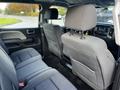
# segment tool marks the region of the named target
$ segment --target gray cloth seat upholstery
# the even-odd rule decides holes
[[[14,65],[11,59],[2,47],[0,45],[0,90],[19,90],[19,83],[20,81],[24,81],[26,82],[26,86],[20,90],[76,90],[76,88],[63,76],[57,71],[56,70],[49,67],[44,63],[39,55],[24,61],[16,65],[16,68]]]
[[[11,55],[11,57],[15,65],[19,64],[20,63],[35,57],[37,56],[41,59],[43,58],[41,56],[35,49],[31,48],[27,48],[25,49],[19,50],[15,52],[14,51]]]
[[[29,58],[33,58],[37,56],[40,58],[42,58],[40,54],[39,55],[39,51],[38,53],[34,48],[27,48],[13,52],[10,56],[12,59],[15,65],[19,64],[25,61],[31,59]],[[0,44],[7,54],[9,54],[9,51],[4,43],[2,39],[0,39]]]
[[[95,90],[107,90],[107,88],[111,85],[114,72],[115,64],[115,60],[113,56],[110,51],[109,51],[105,42],[105,41],[99,38],[93,36],[87,35],[84,34],[84,31],[90,30],[94,27],[96,26],[96,10],[94,5],[82,5],[84,6],[72,7],[74,8],[69,8],[66,17],[65,26],[78,32],[82,32],[81,34],[79,33],[74,32],[74,33],[69,32],[62,35],[63,49],[63,53],[67,54],[70,58],[72,63],[72,70],[74,73],[75,74]]]
[[[49,70],[44,72],[38,75],[34,78],[33,78],[28,82],[28,86],[27,86],[22,90],[35,90],[33,89],[38,90],[77,90],[66,78],[57,71],[55,69],[51,69]]]
[[[61,27],[57,25],[50,24],[46,23],[43,24],[43,29],[47,40],[48,44],[49,51],[56,55],[56,56],[61,57],[62,53],[63,48],[62,50],[61,34],[62,35],[64,33]],[[51,20],[58,19],[58,10],[53,8],[48,10],[45,12],[44,18],[47,20]]]

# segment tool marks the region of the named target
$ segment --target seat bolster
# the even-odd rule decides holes
[[[33,75],[38,73],[49,68],[42,60],[42,59],[37,56],[36,59],[34,56],[34,59],[32,58],[21,63],[16,66],[16,68],[18,79],[19,81],[26,80],[29,76],[33,76]]]
[[[9,51],[4,42],[0,37],[0,46],[4,49],[7,54],[9,54]]]
[[[56,70],[54,69],[51,69],[47,70],[42,73],[41,73],[29,80],[27,86],[22,90],[33,90],[31,89],[36,88],[36,90],[59,90],[57,89],[62,90],[77,90],[69,81]]]
[[[34,62],[38,60],[42,60],[40,55],[33,57],[27,60],[20,63],[16,65],[16,69],[20,69],[20,68],[24,67],[24,66]]]

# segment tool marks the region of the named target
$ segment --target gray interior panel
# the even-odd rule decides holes
[[[26,37],[22,32],[18,31],[4,31],[0,32],[0,38],[3,39],[16,39],[25,40],[26,38]]]

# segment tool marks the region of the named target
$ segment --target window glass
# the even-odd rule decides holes
[[[64,26],[66,13],[67,13],[67,8],[59,6],[53,6],[49,8],[54,8],[58,9],[59,15],[58,14],[58,19],[54,20],[49,20],[49,24],[59,25],[60,26]]]
[[[34,28],[38,27],[39,10],[39,6],[38,4],[34,4],[18,3],[0,3],[0,28],[9,28],[7,29],[12,28]]]
[[[97,8],[97,23],[100,24],[98,23],[103,24],[113,24],[113,14],[112,16],[113,7],[111,6],[112,7],[102,8]]]

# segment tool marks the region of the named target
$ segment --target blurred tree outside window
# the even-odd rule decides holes
[[[0,3],[0,28],[10,28],[8,29],[13,28],[38,28],[39,14],[40,13],[39,8],[39,4],[35,4],[19,3]]]
[[[39,6],[36,4],[24,4],[14,3],[10,3],[12,4],[8,4],[5,10],[5,13],[11,15],[20,15],[33,16],[38,16],[39,14]]]

